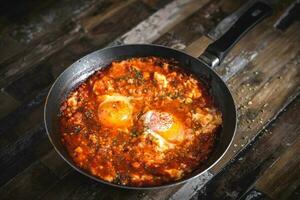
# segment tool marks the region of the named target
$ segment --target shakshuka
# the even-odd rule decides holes
[[[180,179],[201,166],[207,159],[213,149],[218,131],[222,123],[222,116],[214,104],[213,100],[204,84],[192,75],[182,70],[174,60],[155,57],[144,57],[142,58],[134,58],[112,62],[109,66],[96,72],[72,91],[61,105],[59,122],[62,142],[77,166],[100,179],[118,184],[133,186],[153,186],[171,182]]]

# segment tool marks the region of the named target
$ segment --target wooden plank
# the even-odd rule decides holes
[[[254,188],[250,190],[246,192],[247,193],[243,195],[239,200],[271,200],[271,198],[265,194],[260,191],[258,191],[258,190]]]
[[[54,149],[53,149],[40,159],[40,162],[43,164],[52,171],[55,175],[61,179],[67,175],[70,171],[72,171],[74,170],[71,170],[71,166],[70,166],[64,161],[63,160]]]
[[[137,25],[136,27],[119,38],[110,45],[120,44],[143,43],[149,43],[159,38],[163,34],[169,30],[176,24],[182,21],[207,3],[208,3],[208,0],[176,0],[171,3],[167,5],[162,9],[161,9],[155,13],[146,20]]]
[[[168,46],[172,48],[179,49],[183,49],[190,45],[191,42],[195,40],[208,33],[211,29],[217,25],[217,23],[227,15],[223,10],[224,2],[216,1],[209,1],[206,5],[202,7],[189,17],[184,20],[179,24],[175,26],[162,36],[158,39],[152,43]],[[239,7],[239,1],[233,3],[236,7],[229,12]]]
[[[9,130],[15,128],[17,128],[17,124],[22,122],[22,120],[31,115],[32,111],[37,113],[39,112],[34,110],[39,107],[39,105],[42,110],[42,105],[41,105],[44,101],[49,89],[50,88],[46,88],[41,91],[32,99],[28,101],[23,103],[23,105],[19,106],[16,110],[8,115],[4,118],[0,120],[0,136],[1,138],[3,134],[9,134]],[[16,139],[16,137],[8,136],[12,138]]]
[[[5,91],[1,91],[0,94],[0,119],[4,117],[8,114],[16,109],[20,104],[20,102],[16,99],[10,95],[6,92]]]
[[[83,35],[82,27],[79,20],[81,19],[102,5],[105,9],[98,10],[103,14],[110,11],[106,9],[113,7],[112,4],[117,4],[114,6],[120,6],[121,3],[127,3],[124,1],[119,2],[112,0],[105,3],[99,0],[98,4],[95,0],[85,1],[79,0],[77,1],[82,1],[77,3],[63,2],[61,3],[64,5],[56,4],[54,10],[50,10],[43,18],[39,17],[37,18],[43,20],[36,24],[35,21],[29,21],[29,24],[22,25],[29,29],[25,29],[25,33],[29,32],[29,33],[34,41],[29,41],[25,43],[24,48],[20,48],[21,52],[15,50],[16,55],[14,55],[9,59],[1,63],[0,70],[0,87],[4,87],[21,76],[27,70],[38,66],[39,63],[68,44],[82,37]],[[32,26],[41,30],[36,32],[36,34],[31,31]],[[51,21],[49,22],[45,21],[50,15]],[[7,34],[8,36],[11,30],[7,30]],[[6,33],[4,30],[4,36]]]
[[[289,150],[292,143],[299,138],[300,124],[300,117],[299,113],[300,107],[300,97],[299,94],[297,99],[293,101],[279,117],[256,137],[247,148],[240,152],[234,160],[226,165],[212,180],[207,183],[205,187],[198,196],[199,198],[216,199],[235,199],[242,196],[255,182],[263,173],[267,169],[275,163],[275,166],[278,156]],[[268,193],[257,187],[257,189],[265,193],[272,198],[272,196]],[[265,183],[272,185],[271,181]]]
[[[53,200],[51,199],[60,200],[67,199],[67,197],[74,193],[77,188],[82,184],[88,184],[86,178],[77,172],[75,171],[73,171],[68,174],[65,177],[62,182],[63,187],[60,185],[55,185],[52,187],[51,188],[50,193],[49,191],[45,193],[42,197],[42,199],[46,199]]]
[[[188,47],[183,50],[190,55],[197,57],[201,55],[207,47],[209,44],[213,42],[212,39],[211,39],[206,36],[203,36],[198,39],[192,42]]]
[[[95,0],[91,0],[87,1],[77,0],[74,4],[67,1],[62,1],[58,2],[52,1],[37,2],[33,3],[33,1],[19,2],[17,7],[14,1],[3,3],[10,6],[5,10],[1,16],[1,22],[2,37],[5,38],[3,47],[4,46],[12,51],[1,51],[1,63],[6,62],[13,57],[18,54],[22,52],[34,43],[36,44],[44,35],[50,32],[55,32],[58,27],[66,22],[71,20],[71,18],[78,16],[79,12],[84,13],[84,11],[89,9],[91,5],[95,4]],[[19,9],[23,9],[23,13],[14,13]],[[5,23],[2,18],[6,18],[5,21],[10,23]]]
[[[282,107],[290,101],[289,98],[293,98],[298,93],[300,81],[300,70],[297,66],[300,58],[300,51],[299,47],[300,41],[294,32],[300,30],[300,24],[297,23],[279,37],[279,36],[275,39],[259,54],[258,58],[253,61],[253,64],[247,65],[244,70],[233,77],[229,82],[230,88],[234,95],[235,100],[239,109],[239,124],[236,136],[233,141],[234,145],[231,146],[228,152],[218,164],[212,169],[215,173],[231,159],[235,153],[242,149],[249,141],[248,140],[254,137],[259,130],[263,128],[266,123],[274,117],[275,117]],[[282,58],[274,61],[274,58]],[[285,48],[287,46],[290,48]],[[242,138],[247,138],[246,140]]]
[[[33,161],[44,154],[45,152],[49,150],[49,143],[45,136],[44,129],[42,134],[39,132],[35,131],[36,124],[43,123],[43,103],[47,93],[49,87],[46,83],[46,89],[44,89],[35,97],[31,100],[27,102],[23,105],[15,112],[11,114],[4,119],[0,121],[0,140],[6,144],[0,147],[1,151],[5,156],[2,167],[7,167],[7,165],[13,165],[9,173],[3,175],[1,185],[10,178],[14,176],[22,170],[24,169]],[[37,83],[34,84],[35,81],[30,82],[26,75],[23,82],[22,80],[13,86],[16,91],[29,84],[27,91],[30,93]],[[32,74],[32,77],[36,78],[36,76],[38,80],[44,80],[45,76],[42,75],[49,75],[46,73],[38,73],[42,70],[38,70]],[[25,98],[25,94],[27,98],[34,94],[34,91],[33,94],[29,94],[25,93],[19,94],[15,93],[21,98]],[[13,156],[9,156],[5,154],[9,151],[6,149],[10,149],[9,152],[11,153],[13,152],[17,155]],[[51,63],[58,65],[60,61],[54,55],[52,60],[56,59],[56,63]],[[141,6],[137,6],[135,11],[139,13],[142,4],[136,4]],[[27,153],[27,151],[32,152],[39,152],[33,156]],[[19,148],[18,144],[22,144],[23,148]],[[145,14],[149,13],[145,7]],[[133,11],[131,6],[128,11]],[[28,160],[25,156],[31,156]],[[35,142],[40,142],[40,145],[36,145],[37,143]],[[21,160],[20,155],[24,154]],[[136,19],[137,20],[141,19],[138,16]],[[35,145],[33,149],[30,145]],[[144,14],[139,16],[144,17]],[[49,62],[47,65],[51,66]],[[63,161],[59,161],[60,163]],[[56,165],[60,165],[59,163]]]
[[[54,66],[61,66],[62,61],[66,62],[66,60],[70,62],[74,62],[74,57],[79,56],[81,53],[78,46],[72,45],[62,51],[58,54],[53,55],[45,64],[42,64],[43,70],[37,70],[34,72],[27,74],[20,80],[9,86],[7,89],[13,93],[21,99],[29,98],[35,94],[34,88],[38,85],[45,85],[46,88],[44,89],[35,97],[31,101],[27,102],[23,105],[14,113],[4,119],[0,123],[0,130],[2,134],[7,135],[15,140],[18,135],[13,133],[20,132],[21,128],[24,132],[24,126],[14,131],[14,126],[18,128],[20,123],[30,125],[34,123],[39,123],[39,121],[31,119],[27,119],[32,122],[28,124],[25,117],[25,122],[23,119],[24,117],[29,116],[35,116],[34,112],[41,113],[43,108],[42,104],[47,93],[50,81],[52,83],[53,79],[49,80],[46,84],[41,84],[41,80],[48,80],[47,77],[54,77],[50,74],[49,76],[49,67]],[[142,4],[136,4],[136,12],[142,11]],[[70,53],[70,49],[75,49],[73,48],[77,47],[77,54]],[[133,8],[129,7],[125,14],[129,11],[133,12]],[[55,69],[51,69],[51,71],[55,71],[56,74],[59,71],[56,67]],[[89,51],[85,48],[81,48],[84,52]],[[144,7],[144,13],[147,13],[147,9]],[[43,118],[39,115],[34,118]],[[19,90],[25,91],[20,94]],[[68,51],[68,54],[63,53]],[[68,65],[64,65],[63,70],[66,66]],[[36,106],[41,106],[37,109]],[[136,19],[139,20],[138,16]]]
[[[291,199],[300,199],[300,187],[299,187],[295,189],[289,197]]]
[[[280,37],[277,35],[283,33],[275,30],[273,28],[274,23],[277,21],[284,9],[289,6],[290,2],[280,1],[268,1],[267,3],[272,5],[274,11],[272,16],[266,19],[243,37],[241,41],[236,45],[226,57],[221,66],[215,69],[218,73],[222,75],[224,80],[228,80],[240,70],[253,60],[256,56],[260,54],[260,51],[270,43],[275,37]],[[217,27],[209,32],[208,36],[214,40],[215,40],[225,33],[229,28],[247,8],[253,4],[251,0],[242,5],[240,9],[230,15],[219,23]],[[232,6],[229,2],[224,5],[224,9],[229,9],[227,8]]]
[[[123,8],[118,12],[111,17],[103,21],[101,20],[96,26],[93,21],[93,27],[89,27],[89,32],[86,33],[85,36],[78,41],[76,41],[71,44],[67,46],[62,50],[52,56],[46,61],[47,65],[51,66],[51,72],[56,78],[62,71],[76,60],[85,55],[93,51],[104,47],[110,42],[131,29],[141,21],[146,18],[150,16],[156,10],[150,10],[147,5],[139,1],[137,1]],[[127,16],[132,16],[124,23],[120,23],[125,19],[129,17]]]
[[[96,48],[100,48],[110,42],[118,36],[119,36],[125,33],[124,32],[128,31],[134,27],[143,20],[155,13],[156,10],[150,9],[149,9],[148,5],[139,1],[137,2],[132,4],[123,9],[122,12],[118,12],[112,17],[111,17],[91,28],[87,35],[88,39],[92,41],[92,42],[96,42],[98,47]],[[108,37],[108,39],[103,41],[101,40],[106,37]],[[119,23],[126,19],[126,23]],[[165,1],[163,2],[167,2],[169,1]],[[122,27],[121,31],[120,27]]]
[[[100,21],[98,25],[88,33],[80,40],[72,43],[58,52],[53,54],[48,58],[40,63],[36,60],[31,60],[38,65],[34,67],[32,63],[28,63],[30,70],[20,74],[20,78],[16,79],[16,76],[14,76],[10,85],[6,86],[7,87],[3,90],[8,92],[20,100],[24,101],[37,95],[37,91],[50,85],[53,81],[63,70],[77,59],[86,54],[94,50],[102,47],[110,41],[131,28],[143,19],[150,15],[156,10],[150,10],[145,3],[138,2],[134,2],[124,7],[121,5],[117,6],[113,4],[115,10],[119,10],[115,15],[108,19],[104,20],[99,19]],[[129,15],[133,16],[131,18],[121,25],[115,22],[117,21],[121,21]],[[169,0],[159,1],[160,6],[169,1]],[[93,25],[95,25],[95,20],[88,18],[84,21],[93,20]],[[100,10],[98,15],[105,13]],[[59,45],[63,44],[61,41]],[[9,82],[4,83],[9,84]]]
[[[7,141],[0,148],[0,168],[7,173],[0,173],[0,185],[4,184],[8,180],[16,175],[39,158],[51,149],[51,145],[46,136],[43,121],[43,105],[39,105],[44,101],[44,97],[47,93],[47,91],[43,91],[41,96],[37,96],[33,100],[28,102],[25,106],[23,106],[0,122],[0,141]]]
[[[35,98],[33,97],[42,90],[50,85],[54,80],[54,78],[50,71],[49,67],[46,66],[48,65],[41,65],[41,66],[31,71],[30,71],[16,81],[13,82],[4,89],[5,91],[21,102],[25,102],[29,99]]]
[[[300,137],[298,136],[296,140],[288,144],[289,148],[275,161],[273,165],[262,174],[256,182],[255,185],[257,188],[266,193],[271,197],[275,199],[291,199],[290,197],[294,190],[300,187],[300,156],[299,158],[300,150]],[[294,130],[298,135],[300,132],[300,127],[298,124],[298,129]],[[300,124],[299,119],[296,123]],[[300,110],[300,108],[298,108],[298,113]],[[283,132],[287,133],[286,130]]]
[[[262,68],[258,71],[252,71],[252,69],[248,69],[247,73],[243,73],[241,78],[233,83],[234,85],[238,81],[245,83],[250,83],[250,81],[245,77],[251,72],[258,77],[255,80],[257,81],[251,84],[256,84],[255,86],[260,83],[267,80],[265,79],[260,81],[259,78],[263,79],[262,75],[270,70],[270,73],[275,73],[276,71],[275,65],[283,65],[292,58],[294,57],[297,52],[297,45],[299,41],[297,37],[293,32],[298,30],[300,28],[296,24],[292,27],[285,33],[280,33],[274,30],[272,31],[264,31],[262,34],[263,29],[269,27],[263,24],[256,30],[259,32],[254,31],[249,36],[245,38],[244,43],[245,45],[249,39],[258,38],[250,45],[257,44],[256,47],[251,46],[242,53],[241,57],[233,58],[237,50],[241,49],[234,49],[228,60],[233,60],[227,63],[227,69],[222,66],[218,71],[223,74],[221,75],[227,80],[234,76],[240,70],[249,63],[255,58],[254,64],[259,64],[268,63],[267,68]],[[243,58],[243,54],[249,54],[248,58]],[[274,58],[275,55],[280,57],[276,57],[276,61]],[[286,53],[290,50],[290,54]],[[235,63],[238,66],[234,67]],[[266,41],[265,38],[269,38]],[[269,62],[273,60],[273,63]],[[240,85],[242,83],[237,83]]]
[[[281,36],[279,32],[271,28],[270,25],[273,21],[264,21],[247,34],[231,51],[225,58],[223,62],[220,66],[215,69],[222,77],[226,81],[227,81],[236,74],[243,69],[261,53],[265,48],[269,48],[270,43],[273,43],[274,37],[281,41]],[[269,53],[274,53],[273,51]]]
[[[223,7],[222,5],[222,10],[224,10],[224,12],[232,10],[235,10],[237,7],[235,6],[238,6],[239,9],[234,12],[230,12],[229,11],[230,15],[220,21],[220,23],[212,30],[208,33],[208,35],[211,39],[216,40],[222,36],[236,21],[242,13],[243,14],[246,10],[246,9],[250,7],[253,3],[253,1],[235,1],[234,3],[229,1],[224,0],[223,2],[222,0]]]
[[[10,179],[15,176],[26,168],[40,157],[49,151],[52,147],[50,143],[47,139],[44,128],[44,124],[40,124],[35,127],[29,131],[25,133],[23,137],[21,137],[13,143],[7,146],[1,148],[0,157],[0,170],[4,173],[0,173],[0,186],[7,182]]]
[[[84,18],[82,23],[82,27],[89,30],[88,36],[77,42],[71,44],[62,50],[52,56],[45,62],[39,65],[37,69],[32,72],[24,74],[24,76],[14,82],[5,89],[21,100],[27,99],[36,94],[36,90],[46,86],[53,81],[53,77],[56,77],[63,69],[74,61],[74,60],[90,51],[100,47],[110,40],[123,30],[123,31],[136,24],[137,21],[147,16],[149,12],[141,3],[137,2],[129,5],[125,9],[123,4],[113,8],[113,12],[109,12],[102,18],[99,17],[102,13],[96,16]],[[121,27],[114,21],[119,21],[129,14],[134,17]],[[112,16],[117,11],[119,11],[116,16],[107,19],[107,16]],[[213,16],[208,11],[203,14]],[[96,26],[96,19],[100,21]],[[138,10],[139,12],[133,12],[133,10]],[[25,92],[18,92],[20,90]],[[139,14],[136,16],[133,14]],[[180,29],[178,32],[182,32]],[[48,73],[50,69],[51,73]],[[49,67],[53,66],[53,68]]]
[[[276,22],[273,26],[281,30],[284,30],[292,24],[295,20],[299,19],[300,15],[299,14],[300,8],[300,4],[299,0],[297,0],[293,2],[284,12]]]
[[[132,190],[118,189],[105,185],[101,184],[82,175],[75,171],[73,171],[66,175],[66,176],[62,181],[63,185],[58,184],[51,188],[48,192],[43,195],[42,199],[62,199],[83,200],[87,200],[96,199],[100,200],[111,199],[133,199],[140,200],[143,196],[140,194],[136,195],[138,191]]]
[[[190,181],[185,184],[179,189],[170,196],[170,199],[173,200],[189,199],[193,198],[197,193],[213,176],[214,175],[207,171],[200,176],[195,179],[197,180]]]
[[[271,43],[275,44],[277,41],[273,42],[274,38],[279,38],[283,36],[278,35],[278,33],[273,31],[269,28],[267,24],[271,23],[273,20],[262,24],[256,29],[251,32],[249,36],[248,36],[240,42],[242,46],[237,45],[234,50],[233,48],[232,55],[233,53],[232,59],[225,60],[224,64],[221,67],[217,68],[218,71],[221,76],[226,79],[230,79],[233,75],[238,74],[237,77],[243,75],[247,79],[251,79],[251,73],[240,73],[239,75],[238,70],[233,70],[231,76],[229,76],[225,73],[220,73],[219,69],[225,68],[228,63],[233,63],[228,67],[233,67],[237,64],[240,64],[240,69],[246,68],[248,64],[252,60],[256,61],[255,59],[257,55],[261,52]],[[298,81],[299,71],[295,72],[296,67],[298,58],[295,58],[295,53],[297,50],[292,51],[287,57],[284,48],[282,52],[286,57],[278,55],[276,57],[285,58],[280,61],[281,68],[276,66],[281,69],[284,68],[285,61],[286,62],[295,64],[286,70],[292,69],[295,73],[292,79],[294,86],[297,90]],[[243,132],[241,138],[240,136],[240,141],[236,142],[233,146],[232,152],[229,151],[228,155],[233,157],[234,154],[241,149],[250,141],[251,141],[252,137],[248,135]],[[281,42],[283,44],[291,44],[290,49],[292,49],[296,46],[295,43],[297,39],[296,34],[295,37],[291,37],[291,41],[287,43],[286,39],[290,36],[286,36]],[[249,88],[244,89],[244,94],[241,95],[241,100],[248,94],[252,95],[259,91],[256,88],[254,92],[249,91],[250,84],[247,86],[248,83],[243,84]],[[193,43],[193,47],[189,50],[190,54],[194,49],[194,55],[199,55],[198,51],[203,51],[203,48],[197,49],[197,41]],[[224,165],[229,159],[224,162],[220,162],[216,167],[211,170],[212,173],[217,173]],[[265,120],[263,116],[263,118],[258,118],[260,129],[266,123],[268,123],[267,116]],[[268,109],[280,110],[281,106],[289,102],[287,99],[286,103],[280,105],[274,106],[271,105]],[[238,91],[235,95],[241,93],[239,85],[235,85],[235,89],[234,92]],[[210,39],[202,37],[199,42],[203,42],[203,38],[207,43],[210,43]],[[247,109],[250,98],[243,105],[244,109]],[[244,48],[251,53],[245,53],[240,55],[240,51],[244,51]],[[260,110],[263,110],[268,105],[262,104]],[[274,85],[269,87],[269,90],[272,92]],[[241,62],[231,61],[238,58]],[[250,52],[253,48],[258,52]],[[274,73],[278,73],[282,74],[282,71],[276,72],[276,69]],[[275,48],[281,48],[277,47],[271,46],[270,49]],[[260,55],[263,57],[268,53]],[[293,75],[293,72],[292,72],[287,76]],[[292,30],[286,34],[291,34]],[[254,70],[252,74],[257,74]],[[266,71],[267,77],[269,77],[268,71],[267,73]],[[257,94],[258,97],[263,92]],[[262,46],[260,48],[259,45],[261,42]],[[252,70],[252,64],[249,68]],[[264,80],[268,80],[271,78],[266,78]],[[257,132],[254,129],[253,134]],[[278,77],[274,78],[272,79],[278,79]],[[277,81],[278,85],[281,83]],[[251,87],[250,90],[254,91]],[[247,119],[248,115],[244,118]],[[250,43],[248,41],[254,41]],[[289,90],[293,92],[293,89]],[[270,74],[271,77],[274,75]],[[233,86],[234,84],[229,83]],[[285,88],[280,88],[283,90]],[[276,116],[276,111],[274,115]],[[272,52],[267,52],[271,53],[272,56]],[[288,80],[288,77],[285,79]],[[286,97],[281,98],[285,99]],[[239,101],[236,102],[239,104]],[[257,70],[258,68],[254,69]],[[297,92],[293,93],[296,94]],[[254,39],[250,38],[256,38]],[[268,99],[265,100],[268,101]]]
[[[5,200],[18,199],[32,199],[37,197],[41,195],[46,191],[48,187],[50,187],[57,181],[57,177],[48,169],[43,165],[41,163],[37,162],[30,168],[26,170],[22,173],[20,174],[9,182],[7,184],[0,188],[1,199]]]
[[[104,13],[98,13],[97,15],[93,15],[86,18],[82,19],[80,23],[86,33],[90,31],[97,26],[102,22],[107,20],[115,15],[123,9],[135,1],[137,0],[127,0],[129,1],[125,1],[125,3],[122,3],[118,6],[113,5],[108,8],[108,12]]]
[[[229,80],[230,85],[233,90],[234,94],[240,94],[242,90],[245,94],[241,94],[240,101],[241,99],[240,107],[243,106],[244,108],[244,113],[246,109],[247,110],[249,101],[254,109],[257,102],[252,102],[250,97],[245,100],[245,96],[254,95],[258,98],[262,94],[266,94],[259,100],[262,101],[264,97],[266,102],[272,102],[273,105],[269,105],[267,112],[271,109],[276,110],[280,110],[281,106],[289,102],[290,100],[286,98],[291,94],[284,94],[286,91],[284,87],[279,88],[280,91],[276,90],[272,98],[266,98],[266,96],[270,95],[271,91],[273,91],[273,88],[277,88],[277,85],[281,84],[283,86],[282,82],[287,82],[288,80],[292,82],[291,84],[293,89],[289,90],[295,95],[297,94],[297,89],[299,86],[299,74],[299,70],[297,70],[298,58],[295,54],[298,51],[294,49],[297,45],[299,41],[296,35],[292,36],[290,41],[288,43],[287,38],[289,38],[288,34],[290,34],[300,27],[292,29],[288,31],[287,35],[281,40],[281,38],[278,47],[276,42],[272,43],[272,40],[283,37],[273,33],[268,33],[270,37],[272,39],[267,41],[264,45],[267,46],[271,42],[269,50],[274,48],[273,53],[276,52],[276,48],[278,49],[279,55],[275,54],[277,59],[279,57],[285,59],[280,60],[279,59],[277,63],[282,66],[280,67],[276,66],[276,69],[272,69],[272,67],[264,71],[264,76],[266,73],[269,78],[263,77],[260,79],[266,80],[265,85],[263,83],[262,86],[266,89],[267,87],[270,92],[263,91],[265,89],[258,88],[255,89],[256,93],[250,86],[258,81],[243,82],[248,88],[244,89],[241,84],[234,84]],[[249,133],[244,131],[237,136],[240,137],[240,141],[236,142],[235,140],[233,147],[233,152],[229,152],[227,155],[231,156],[244,147],[252,138],[255,134],[259,128],[253,131],[253,136],[247,134]],[[266,69],[260,66],[256,67],[252,67],[257,65],[257,63],[251,64],[249,68],[253,72],[249,74],[247,70],[240,73],[239,74],[237,69],[233,74],[237,73],[236,80],[239,80],[239,78],[244,77],[248,80],[254,79],[255,72],[259,69]],[[268,123],[268,119],[272,116],[257,118],[258,123],[254,123],[261,128],[266,123]],[[279,95],[276,94],[282,94],[283,91],[283,96],[281,100],[286,100],[286,102],[281,101],[281,104],[279,105],[273,102],[274,98]],[[272,52],[264,53],[263,51],[265,47],[259,49],[259,53],[257,55],[260,55],[262,58],[266,55],[273,55]],[[229,159],[228,158],[225,162],[221,162],[216,168],[211,171],[216,174],[220,169]],[[282,44],[289,46],[292,50],[292,54],[288,54],[286,49],[283,48],[282,51],[280,49]],[[286,76],[285,81],[283,77],[276,76],[273,74],[285,74],[288,70],[292,70],[290,74]],[[251,114],[249,114],[244,116],[244,120],[247,121],[250,117],[250,122],[252,122]],[[260,110],[263,110],[268,106],[265,102],[264,104],[260,103]],[[261,36],[261,34],[257,34],[256,29],[252,33],[256,36],[250,41],[255,41],[255,37]],[[272,86],[268,86],[270,83],[267,82],[272,80],[273,84]],[[252,59],[254,63],[256,61],[256,54]],[[249,61],[244,64],[245,69],[248,65]],[[270,66],[274,66],[274,62],[269,64]],[[242,127],[250,127],[243,124],[242,123]],[[282,70],[287,66],[289,66],[288,69]],[[226,60],[225,63],[222,67],[226,66]],[[256,91],[260,89],[262,90],[260,92]],[[273,118],[275,114],[276,117],[276,113],[273,113]],[[266,63],[260,64],[264,66]],[[231,79],[229,75],[227,79]],[[220,74],[224,76],[225,75],[219,72]],[[247,36],[246,37],[245,40],[248,41],[251,39],[246,40]],[[264,27],[264,24],[260,25]],[[268,32],[268,29],[264,29]],[[244,41],[242,39],[241,43]],[[265,42],[266,40],[261,40]],[[293,98],[293,95],[290,96]],[[271,69],[271,73],[269,72]],[[291,91],[295,91],[294,93]],[[239,105],[239,101],[238,102]]]
[[[30,46],[36,45],[45,34],[55,31],[56,28],[65,22],[78,15],[78,13],[82,13],[92,5],[95,3],[95,0],[90,0],[86,1],[82,0],[77,0],[74,2],[70,2],[66,0],[60,1],[47,0],[42,2],[24,1],[19,2],[9,1],[1,4],[1,15],[0,19],[1,35],[2,39],[1,41],[0,62],[1,63],[18,58],[15,56],[21,53]]]

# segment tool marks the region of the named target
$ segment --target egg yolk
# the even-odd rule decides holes
[[[166,112],[151,112],[150,114],[150,118],[148,118],[148,126],[153,132],[157,133],[165,139],[170,142],[181,142],[184,138],[184,134],[181,122],[175,117],[170,114]]]
[[[99,105],[98,112],[99,122],[100,120],[101,125],[102,125],[106,127],[116,127],[118,128],[127,127],[131,126],[132,122],[132,110],[130,106],[127,102],[121,101],[108,101]]]

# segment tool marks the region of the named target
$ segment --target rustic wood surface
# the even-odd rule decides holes
[[[198,57],[208,44],[220,37],[254,1],[212,0],[85,0],[40,1],[30,0],[26,1],[10,0],[0,6],[0,103],[0,199],[187,199],[300,199],[300,162],[299,158],[300,146],[300,31],[299,14],[291,9],[298,6],[298,1],[268,1],[274,8],[274,15],[261,23],[247,34],[234,48],[226,58],[221,66],[214,68],[217,72],[228,84],[234,96],[238,109],[238,129],[232,145],[222,160],[210,170],[198,178],[183,185],[154,191],[138,191],[117,189],[97,183],[81,175],[65,163],[53,149],[46,135],[43,120],[43,111],[44,101],[50,86],[58,75],[73,62],[88,53],[101,48],[118,44],[141,43],[152,43],[164,45],[184,51]],[[285,15],[290,16],[282,20]]]

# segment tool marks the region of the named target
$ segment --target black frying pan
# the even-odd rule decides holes
[[[221,78],[210,68],[218,65],[233,46],[242,36],[256,24],[271,13],[271,8],[267,5],[261,2],[257,2],[243,14],[233,26],[219,39],[210,45],[208,47],[202,55],[198,58],[193,57],[183,52],[162,46],[145,44],[138,44],[117,46],[96,51],[78,60],[64,71],[56,80],[50,90],[45,104],[44,117],[45,124],[48,136],[54,147],[61,157],[75,169],[81,173],[99,182],[122,188],[138,189],[145,188],[150,189],[166,187],[185,182],[200,175],[209,169],[221,159],[230,145],[234,136],[236,127],[236,110],[233,98],[228,88]],[[74,163],[61,142],[61,137],[58,125],[58,117],[60,105],[65,99],[70,91],[96,71],[109,65],[112,61],[125,59],[133,57],[143,57],[145,56],[155,56],[167,58],[172,58],[178,61],[179,65],[206,83],[209,87],[209,93],[213,96],[215,101],[223,116],[223,125],[215,148],[204,166],[194,171],[189,175],[178,181],[159,186],[147,187],[140,187],[124,186],[107,182],[91,175],[85,171],[77,167]]]

